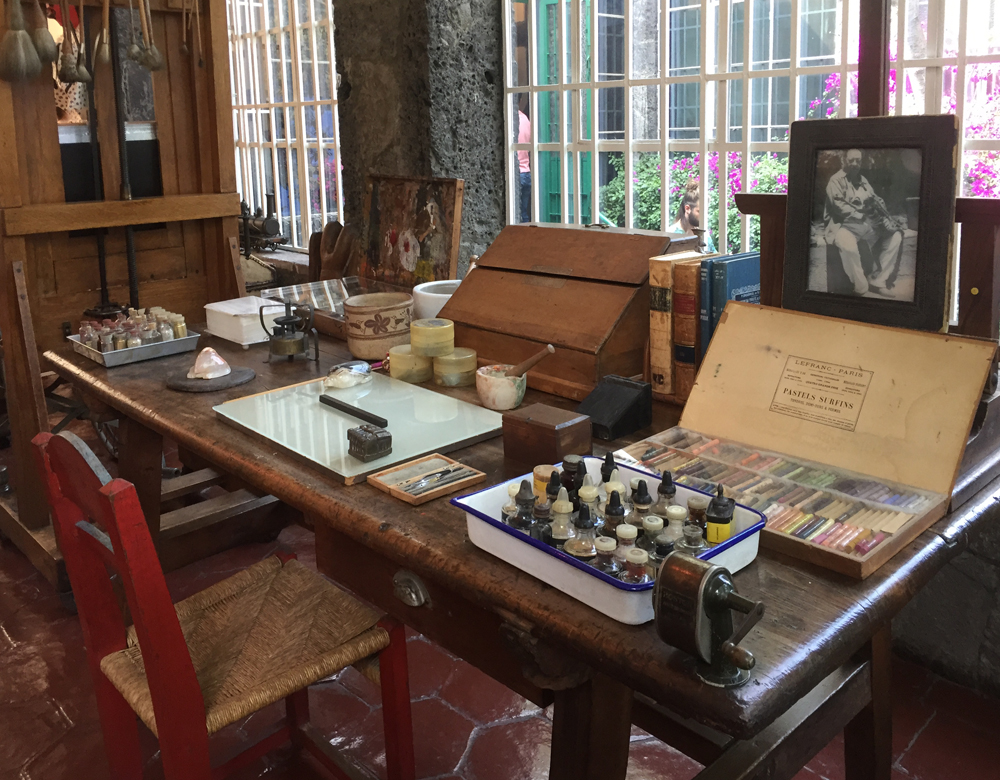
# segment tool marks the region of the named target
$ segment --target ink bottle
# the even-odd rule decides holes
[[[707,522],[706,517],[707,510],[711,499],[707,496],[699,494],[691,496],[688,500],[688,504],[689,522],[695,523],[701,528],[704,536]]]
[[[646,481],[642,479],[638,479],[637,484],[633,492],[632,499],[632,509],[625,518],[625,522],[635,526],[640,530],[643,526],[643,519],[648,516],[653,503],[653,498],[649,495]]]
[[[536,498],[533,510],[533,516],[538,522],[549,523],[551,516],[551,504],[544,492],[540,498]]]
[[[662,474],[661,480],[657,488],[657,498],[656,502],[650,512],[666,520],[666,512],[669,507],[676,504],[676,487],[673,483],[671,473],[667,471]]]
[[[562,486],[566,488],[568,495],[574,493],[576,489],[575,481],[579,464],[582,460],[581,456],[573,454],[565,455],[562,465],[561,482]]]
[[[512,482],[507,485],[508,501],[501,507],[501,520],[505,523],[510,525],[517,513],[517,506],[515,498],[521,488],[516,482]]]
[[[518,489],[513,498],[516,505],[516,512],[509,522],[511,526],[526,532],[536,523],[533,513],[535,501],[531,486],[527,480],[522,480]]]
[[[620,523],[616,529],[618,544],[613,555],[620,563],[624,564],[625,557],[630,550],[637,549],[635,544],[638,532],[636,527],[627,523]]]
[[[598,511],[598,488],[594,486],[592,478],[589,475],[585,478],[583,486],[579,489],[578,494],[580,501],[580,508],[581,512],[586,506],[594,525],[595,529],[599,531],[603,526],[603,522]]]
[[[665,520],[667,524],[657,540],[663,539],[673,545],[683,537],[683,530],[684,524],[688,517],[688,512],[683,506],[675,505],[667,508]]]
[[[648,515],[643,518],[643,529],[637,540],[637,546],[651,554],[655,550],[656,540],[663,531],[663,519],[654,515]]]
[[[612,577],[617,577],[622,572],[623,566],[614,558],[614,552],[617,547],[617,541],[608,537],[598,537],[595,542],[596,555],[593,566],[600,571]]]
[[[602,531],[603,534],[612,538],[617,538],[616,531],[618,525],[624,522],[625,511],[620,500],[620,495],[617,491],[613,491],[604,511],[604,525]]]
[[[558,499],[552,504],[550,525],[553,545],[561,549],[568,539],[572,539],[576,534],[572,521],[573,506],[568,497],[567,489],[564,487],[560,489]]]
[[[674,542],[662,541],[662,535],[656,539],[656,543],[652,552],[649,552],[649,563],[646,568],[652,579],[655,579],[664,560],[668,555],[674,551]]]
[[[611,480],[603,485],[605,492],[605,500],[602,508],[604,514],[608,513],[606,507],[610,500],[611,494],[616,491],[619,495],[619,499],[624,507],[627,496],[625,486],[618,480],[618,472],[616,468]]]
[[[157,318],[157,328],[160,332],[162,341],[171,341],[175,339],[173,329],[167,321],[165,316],[159,315]]]
[[[600,470],[603,484],[605,484],[610,481],[613,473],[617,469],[617,465],[614,460],[612,452],[608,451],[606,454]]]
[[[533,490],[540,499],[545,496],[548,483],[553,471],[558,471],[554,466],[548,465],[541,465],[535,467],[533,471]]]
[[[548,501],[553,504],[558,499],[559,491],[561,487],[560,474],[558,470],[553,469],[549,482],[546,487],[545,493]]]
[[[712,499],[706,513],[706,539],[711,544],[717,544],[729,539],[732,534],[735,500],[724,496],[724,486],[720,483],[717,487],[716,497]]]
[[[580,560],[587,561],[593,560],[597,553],[595,544],[596,540],[596,532],[593,519],[588,506],[584,504],[580,509],[579,515],[575,525],[576,535],[566,541],[564,547],[565,552]]]
[[[625,558],[625,568],[621,578],[622,581],[629,584],[638,584],[647,583],[652,581],[647,571],[647,566],[649,558],[648,554],[645,550],[634,548],[629,550]]]
[[[695,523],[689,521],[684,524],[683,537],[675,542],[674,551],[692,556],[696,556],[709,548],[703,537],[701,527]]]

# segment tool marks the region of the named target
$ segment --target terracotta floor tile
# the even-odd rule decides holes
[[[381,707],[381,689],[352,667],[347,667],[337,676],[336,681],[352,694],[371,707]],[[411,686],[411,699],[413,694]]]
[[[410,691],[412,700],[433,695],[438,692],[451,675],[457,660],[446,651],[430,642],[418,641],[407,642],[407,649]]]
[[[310,687],[310,714],[312,722],[324,735],[331,736],[353,728],[356,723],[367,718],[372,711],[372,707],[338,683],[325,683]],[[368,681],[364,680],[370,687],[374,687]]]
[[[478,724],[482,725],[538,712],[538,707],[471,665],[458,659],[447,681],[441,689],[440,696],[446,702],[465,714]]]
[[[520,721],[494,726],[477,733],[464,765],[462,774],[465,780],[540,780],[548,776],[550,756],[551,724],[542,717],[532,717]]]
[[[413,702],[412,707],[417,778],[436,777],[456,770],[467,749],[475,724],[465,716],[449,707],[437,698]]]
[[[909,750],[897,761],[897,768],[920,780],[995,780],[1000,766],[1000,743],[997,739],[996,733],[972,727],[954,713],[939,710]]]
[[[952,714],[969,725],[979,730],[991,732],[995,734],[1000,733],[1000,701],[979,694],[963,686],[957,685],[941,678],[935,678],[925,698],[928,708],[939,711],[943,710]]]
[[[658,740],[651,739],[632,744],[629,751],[629,762],[626,780],[687,780],[694,777],[704,767],[693,760]]]

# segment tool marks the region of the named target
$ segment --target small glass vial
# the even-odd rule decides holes
[[[134,347],[142,346],[142,341],[140,335],[140,330],[133,328],[128,330],[127,347],[131,348]]]
[[[606,514],[606,506],[610,499],[611,494],[616,491],[619,495],[619,499],[624,507],[627,498],[626,487],[618,480],[618,472],[616,469],[610,481],[604,484],[605,494],[605,501],[602,507],[604,513]]]
[[[674,544],[674,551],[689,555],[696,556],[709,548],[703,537],[701,527],[695,523],[689,521],[684,524],[683,537]]]
[[[688,500],[688,504],[689,522],[695,523],[701,528],[704,536],[707,522],[706,517],[707,510],[711,500],[708,496],[698,494],[691,496]]]
[[[668,471],[663,473],[661,480],[657,487],[657,498],[656,502],[652,508],[651,513],[666,519],[666,512],[669,507],[676,504],[676,487],[673,483],[671,473]]]
[[[584,504],[580,507],[579,515],[575,524],[576,535],[565,542],[564,551],[576,558],[588,562],[594,559],[597,553],[596,546],[596,532],[594,522],[588,506]]]
[[[635,526],[640,529],[643,527],[643,521],[645,517],[649,515],[653,502],[653,498],[649,495],[646,481],[642,479],[638,479],[637,483],[632,496],[632,509],[625,518],[625,522]]]
[[[507,485],[508,501],[501,507],[501,517],[504,523],[511,524],[511,522],[517,514],[517,505],[515,501],[515,497],[518,493],[520,488],[519,483],[512,482]]]
[[[604,525],[602,531],[604,535],[617,539],[616,532],[618,525],[624,522],[625,512],[624,508],[621,503],[620,495],[617,491],[613,491],[604,511]]]
[[[512,527],[528,533],[536,523],[533,513],[533,509],[535,501],[531,486],[527,480],[522,480],[518,489],[513,498],[516,505],[516,512],[509,522]]]
[[[614,556],[620,563],[624,564],[625,558],[629,551],[636,548],[635,544],[638,532],[635,526],[626,523],[622,523],[617,526],[616,531],[618,542]]]
[[[649,575],[647,569],[649,558],[648,553],[644,550],[635,548],[629,550],[625,558],[624,567],[624,571],[621,576],[622,581],[629,584],[641,584],[651,582],[652,580]]]
[[[100,335],[100,341],[99,348],[100,352],[105,353],[111,352],[115,350],[113,334],[110,330],[103,331]]]
[[[174,340],[174,332],[172,326],[170,326],[164,316],[160,315],[157,319],[157,328],[161,335],[161,341],[170,341]]]
[[[128,335],[124,329],[119,327],[114,330],[112,334],[113,340],[113,350],[119,350],[127,348]]]
[[[652,579],[655,579],[664,560],[670,553],[674,551],[674,543],[663,541],[662,535],[656,539],[656,543],[652,552],[649,552],[649,562],[647,566],[647,571]]]
[[[188,331],[184,316],[175,313],[171,321],[175,338],[184,338],[188,336]]]
[[[643,530],[637,541],[637,546],[651,554],[655,549],[656,540],[663,530],[663,519],[654,515],[648,515],[643,518]]]
[[[614,554],[617,547],[616,540],[606,537],[598,537],[595,542],[596,554],[593,564],[596,569],[612,577],[618,577],[624,566],[615,559]]]
[[[667,508],[666,515],[666,525],[657,542],[661,539],[668,542],[672,545],[683,537],[683,530],[684,524],[688,517],[688,512],[683,506],[675,505]]]
[[[717,487],[716,497],[712,499],[706,513],[706,541],[710,544],[717,544],[728,540],[732,534],[735,505],[735,499],[724,497],[724,486],[720,483]]]
[[[576,532],[572,524],[573,505],[568,496],[567,490],[564,486],[559,493],[558,499],[552,504],[550,524],[553,544],[559,549],[563,548],[564,544],[575,536]]]
[[[588,508],[590,517],[594,524],[595,529],[599,531],[603,526],[603,521],[600,516],[598,510],[598,488],[593,484],[593,480],[589,475],[585,478],[583,486],[579,489],[578,494],[580,502],[580,512],[584,507]]]

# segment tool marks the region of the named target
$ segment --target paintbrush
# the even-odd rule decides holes
[[[7,0],[8,8],[8,28],[0,44],[0,78],[7,81],[16,81],[32,79],[39,75],[42,64],[31,37],[26,31],[20,0]]]
[[[102,15],[102,28],[98,36],[95,40],[94,49],[94,59],[96,63],[107,64],[110,62],[110,45],[109,41],[110,9],[110,0],[104,0]]]
[[[77,37],[78,51],[76,68],[79,82],[87,83],[92,81],[92,77],[86,66],[86,58],[85,45],[86,33],[84,11],[84,0],[79,0],[79,9],[78,13],[80,33]]]
[[[34,0],[31,10],[34,18],[34,28],[31,35],[37,53],[41,62],[46,63],[56,62],[59,55],[59,50],[48,28],[48,20],[40,5],[39,0]]]

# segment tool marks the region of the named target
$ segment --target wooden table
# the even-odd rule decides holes
[[[188,366],[193,354],[108,371],[66,349],[44,353],[49,365],[86,394],[115,408],[130,420],[121,463],[140,475],[161,435],[172,437],[189,458],[201,459],[300,510],[315,523],[318,565],[324,573],[540,705],[554,701],[551,778],[608,780],[624,777],[628,754],[629,725],[632,721],[708,766],[699,778],[789,777],[844,728],[848,779],[889,778],[891,760],[890,621],[945,563],[964,549],[968,528],[998,513],[1000,479],[993,481],[958,510],[941,520],[867,580],[857,581],[766,552],[734,578],[741,594],[765,602],[767,613],[742,643],[757,657],[751,681],[740,689],[722,690],[703,685],[693,673],[693,659],[658,640],[651,624],[636,627],[620,624],[470,545],[463,513],[443,499],[413,508],[367,485],[346,487],[217,420],[210,408],[224,401],[317,377],[347,353],[342,342],[322,341],[321,368],[310,362],[264,364],[265,346],[244,350],[216,339],[204,338],[234,365],[252,366],[259,375],[250,385],[218,393],[191,395],[165,390],[163,376]],[[504,461],[501,438],[461,450],[453,456],[487,473],[489,485],[525,472],[525,466]],[[407,606],[396,596],[393,579],[408,572],[424,583],[429,599],[421,606]],[[651,430],[639,432],[633,440],[676,423],[677,411],[657,405]],[[568,406],[568,402],[529,391],[526,401]],[[136,484],[154,502],[152,480]],[[474,401],[474,391],[463,389],[452,393]]]

